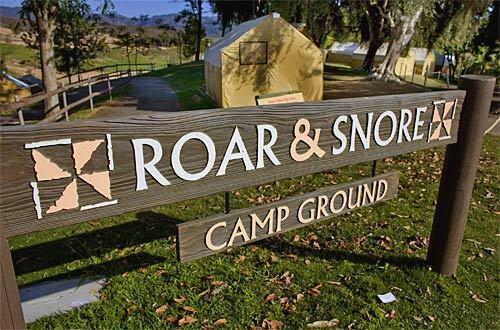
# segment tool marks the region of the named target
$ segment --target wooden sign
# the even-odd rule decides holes
[[[189,261],[224,251],[229,248],[250,243],[343,214],[359,208],[372,205],[396,197],[399,179],[399,172],[393,172],[362,180],[320,189],[300,196],[295,196],[276,202],[252,208],[237,210],[229,214],[222,214],[206,219],[187,222],[177,225],[177,251],[178,259],[183,262]]]
[[[267,105],[280,104],[291,103],[304,102],[303,94],[300,91],[298,92],[280,93],[260,96],[256,98],[257,104],[258,105]]]
[[[0,192],[2,235],[8,237],[34,231],[63,226],[240,188],[312,173],[456,142],[459,118],[465,91],[452,91],[346,99],[307,103],[295,103],[220,111],[207,110],[145,115],[131,117],[70,123],[2,128],[0,170],[2,188]]]

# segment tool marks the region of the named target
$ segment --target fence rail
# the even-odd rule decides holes
[[[41,92],[13,103],[7,103],[3,105],[4,110],[10,112],[17,111],[20,126],[25,124],[23,110],[28,107],[62,93],[62,99],[63,103],[61,108],[52,111],[46,114],[45,118],[39,121],[39,123],[44,123],[57,121],[64,116],[66,121],[69,121],[68,111],[86,102],[89,102],[91,109],[94,110],[94,98],[105,93],[109,93],[109,99],[112,100],[112,91],[128,83],[131,77],[146,72],[150,72],[155,70],[154,63],[137,63],[135,66],[136,70],[126,69],[128,70],[120,70],[120,67],[131,67],[127,64],[119,64],[103,66],[78,73],[79,81],[66,84],[51,92]],[[88,86],[89,94],[69,104],[67,101],[67,92],[73,90]],[[107,82],[108,87],[100,91],[93,91],[92,86],[103,82]],[[82,74],[94,71],[101,71],[101,73],[83,80],[79,78]],[[123,78],[128,77],[129,79],[118,85],[112,86],[110,81]],[[114,72],[108,73],[103,73],[106,68],[115,68]],[[141,69],[137,70],[138,66],[148,66],[145,70]],[[59,80],[68,78],[68,76],[63,76]]]

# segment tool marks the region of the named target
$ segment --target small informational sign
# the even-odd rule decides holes
[[[291,103],[304,102],[303,94],[299,91],[293,91],[295,92],[280,93],[276,94],[272,94],[260,96],[256,98],[257,105],[267,105],[280,104]]]
[[[290,197],[280,201],[252,208],[241,209],[229,214],[218,215],[211,218],[198,220],[184,223],[178,225],[177,249],[179,261],[185,262],[224,251],[229,248],[250,243],[334,217],[359,208],[368,206],[396,197],[400,172],[393,171],[375,177],[321,189],[299,196]]]

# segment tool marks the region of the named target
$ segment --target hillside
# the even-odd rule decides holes
[[[139,26],[153,27],[162,24],[167,24],[177,29],[183,29],[184,27],[185,19],[178,22],[175,19],[177,14],[174,13],[170,14],[149,16],[145,21],[142,22],[138,19],[118,14],[111,15],[113,16],[96,14],[103,22],[112,25]],[[18,11],[22,8],[18,7],[12,7],[0,6],[0,21],[3,25],[7,25],[14,21],[19,19]],[[217,17],[213,16],[203,17],[203,25],[208,37],[219,37],[221,33],[221,28],[217,21]]]

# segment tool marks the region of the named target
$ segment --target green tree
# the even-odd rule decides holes
[[[189,42],[193,42],[194,48],[195,59],[197,62],[200,58],[201,46],[201,41],[205,34],[202,24],[203,0],[184,0],[186,3],[186,8],[176,17],[176,21],[179,21],[185,18],[187,18],[185,25],[186,30],[190,29],[186,34],[188,42],[188,47],[185,47],[185,49],[189,49]],[[191,40],[191,36],[195,36],[194,40]]]
[[[389,6],[387,11],[383,13],[387,18],[390,23],[390,31],[388,35],[388,46],[386,54],[383,60],[370,77],[383,80],[399,80],[395,75],[395,69],[397,61],[402,54],[405,48],[411,40],[414,34],[416,24],[422,14],[426,0],[402,0],[393,3]]]
[[[45,92],[52,92],[58,88],[57,81],[57,70],[55,58],[54,35],[56,24],[57,13],[59,2],[56,0],[23,0],[21,4],[22,7],[20,12],[21,24],[28,28],[27,32],[24,32],[22,36],[27,43],[37,48],[39,52],[40,64]],[[59,109],[59,101],[57,95],[46,100],[45,107],[45,113]]]
[[[45,91],[50,92],[54,91],[58,88],[57,81],[57,72],[54,37],[57,26],[57,17],[59,6],[61,1],[57,0],[23,0],[21,3],[20,17],[21,21],[20,25],[25,27],[29,30],[23,33],[24,39],[28,41],[29,45],[33,39],[33,44],[39,52],[40,64]],[[59,109],[59,103],[57,95],[46,100],[45,113]],[[112,8],[112,0],[103,0],[101,9],[104,14]]]
[[[90,6],[82,0],[62,0],[59,4],[59,8],[57,13],[56,28],[54,34],[56,65],[58,70],[67,74],[70,82],[72,74],[82,70],[89,60],[96,58],[98,54],[106,49],[105,39],[98,28],[96,20],[92,19]]]
[[[498,29],[498,23],[491,29],[494,34],[490,34],[486,31],[480,32],[484,27],[488,29],[486,23],[495,19],[495,15],[492,15],[495,7],[499,3],[494,1],[491,7],[492,0],[466,0],[462,1],[448,0],[433,0],[431,4],[427,6],[425,11],[417,25],[417,30],[414,44],[436,50],[444,54],[448,60],[450,67],[450,76],[454,77],[457,69],[461,70],[469,65],[478,61],[484,61],[481,59],[481,51],[477,46],[482,44],[474,40],[484,38],[492,41],[493,46],[498,38],[493,36]],[[470,52],[478,52],[476,55]],[[466,63],[461,63],[463,59]]]

